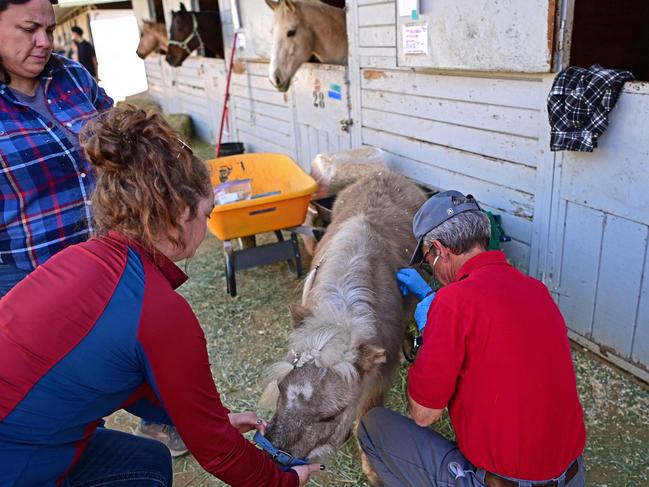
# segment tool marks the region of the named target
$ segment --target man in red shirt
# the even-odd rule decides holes
[[[374,408],[362,420],[358,434],[361,445],[382,482],[389,486],[443,486],[454,485],[500,487],[511,486],[582,487],[585,481],[581,456],[585,443],[585,430],[565,322],[546,287],[540,282],[523,274],[509,264],[501,251],[486,251],[490,235],[490,223],[473,198],[452,190],[431,197],[414,216],[413,231],[419,242],[410,265],[428,263],[437,281],[444,285],[434,296],[415,270],[399,271],[399,285],[430,303],[423,335],[423,344],[408,374],[408,396],[412,420],[384,408]],[[449,411],[457,442],[451,442],[427,426],[439,420],[446,407]]]

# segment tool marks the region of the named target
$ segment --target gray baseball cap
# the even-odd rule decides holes
[[[418,242],[416,249],[410,261],[410,266],[417,265],[423,261],[423,251],[422,246],[425,235],[438,226],[454,216],[460,213],[468,211],[482,211],[472,195],[464,196],[461,192],[453,190],[438,193],[429,198],[420,208],[415,215],[413,219],[413,233]]]

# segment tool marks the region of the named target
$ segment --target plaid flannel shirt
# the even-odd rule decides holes
[[[2,219],[0,223],[0,263],[13,265],[23,270],[31,270],[65,247],[86,240],[92,229],[89,197],[94,185],[94,174],[83,153],[69,141],[63,129],[18,100],[7,86],[0,83],[0,180]],[[42,75],[47,103],[54,117],[76,135],[88,121],[102,111],[113,106],[112,100],[81,65],[53,53]]]
[[[592,152],[597,146],[597,138],[604,132],[608,125],[608,115],[615,105],[625,82],[636,78],[628,71],[605,69],[598,65],[594,65],[589,68],[569,67],[560,72],[555,79],[548,98],[548,113],[551,130],[551,139],[550,143],[552,151],[567,150]]]

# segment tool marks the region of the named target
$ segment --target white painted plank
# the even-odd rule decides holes
[[[258,101],[274,105],[289,110],[291,109],[290,102],[288,95],[277,92],[266,91],[262,90],[250,89],[244,86],[238,86],[232,85],[231,94],[233,97],[251,100],[254,102]]]
[[[396,21],[396,12],[394,3],[384,3],[365,6],[359,6],[358,10],[359,26],[361,27],[394,25]]]
[[[358,56],[375,56],[394,57],[396,61],[396,47],[358,47]]]
[[[531,209],[533,205],[533,196],[527,194],[473,178],[468,176],[397,155],[390,152],[386,152],[389,167],[394,169],[411,178],[428,185],[442,189],[454,189],[462,192],[473,194],[479,202],[508,213],[525,217],[531,217]]]
[[[295,146],[293,137],[279,134],[273,130],[257,125],[241,119],[237,119],[236,123],[238,131],[247,133],[250,137],[255,137],[283,148],[293,153]]]
[[[309,172],[312,160],[312,157],[305,157],[301,155],[305,154],[309,154],[310,147],[311,147],[309,139],[309,127],[302,125],[298,125],[299,137],[299,147],[300,147],[298,152],[300,155],[298,163],[300,164],[302,168]]]
[[[535,169],[523,165],[485,157],[440,145],[433,144],[368,128],[363,128],[363,143],[383,148],[397,154],[426,163],[514,189],[533,194],[535,189]]]
[[[362,73],[362,88],[384,91],[391,91],[406,94],[458,100],[462,101],[523,108],[538,110],[544,110],[547,95],[541,82],[542,77],[533,80],[523,79],[505,79],[492,77],[466,76],[431,74],[401,70],[393,71],[389,70],[381,71],[364,69]]]
[[[266,152],[284,154],[288,155],[294,159],[295,155],[290,149],[259,138],[252,134],[250,134],[244,131],[239,131],[237,140],[243,142],[245,145],[247,152]]]
[[[647,246],[645,253],[645,260],[643,266],[643,279],[641,291],[639,299],[638,314],[636,321],[636,327],[632,352],[632,359],[643,364],[649,369],[649,246]]]
[[[241,120],[259,127],[266,128],[273,131],[276,131],[278,136],[290,137],[293,132],[293,127],[292,122],[281,120],[258,113],[250,112],[238,107],[235,108],[235,113],[237,120]]]
[[[237,96],[230,97],[234,101],[234,105],[250,112],[266,115],[284,121],[291,122],[292,118],[289,106],[280,106],[268,103],[258,100],[251,100],[248,98]]]
[[[530,252],[530,245],[513,239],[509,242],[501,242],[501,250],[506,254],[508,259],[512,265],[524,273],[527,273],[529,268]]]
[[[538,137],[541,114],[538,110],[523,109],[434,98],[379,91],[362,90],[362,106],[383,111],[471,127],[534,138]]]
[[[601,265],[597,290],[593,332],[593,340],[611,347],[622,357],[630,357],[638,304],[645,251],[647,244],[648,227],[611,215],[607,215],[602,248]]]
[[[600,212],[568,202],[566,212],[566,217],[560,285],[559,305],[569,328],[586,337],[591,338],[597,282],[599,273],[599,262],[604,220],[604,215]]]
[[[370,109],[362,109],[363,126],[391,132],[407,137],[466,151],[485,156],[518,163],[534,167],[539,154],[536,140],[522,137],[470,128],[402,115],[389,113]]]
[[[359,38],[359,45],[362,47],[392,47],[396,46],[396,30],[394,26],[385,26],[381,27],[360,27],[358,32]]]
[[[247,76],[243,75],[235,77],[233,74],[231,81],[231,85],[236,86],[251,87],[255,89],[262,90],[275,93],[282,96],[282,93],[278,92],[272,85],[267,77],[255,76]]]
[[[364,68],[393,69],[397,69],[395,56],[360,56],[359,59],[360,65]]]
[[[318,144],[317,149],[319,153],[324,153],[334,151],[335,147],[330,146],[329,141],[328,133],[315,127],[312,128],[316,132],[318,139]],[[316,154],[311,153],[311,160]]]

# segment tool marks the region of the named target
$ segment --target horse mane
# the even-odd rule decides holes
[[[306,317],[301,325],[294,330],[289,337],[289,357],[271,366],[267,375],[268,381],[280,381],[294,368],[311,361],[319,368],[332,370],[349,383],[357,379],[358,373],[355,364],[357,360],[359,346],[372,340],[375,335],[374,325],[376,318],[373,308],[375,294],[367,285],[366,278],[372,270],[364,247],[368,245],[366,234],[372,230],[364,215],[357,215],[345,221],[340,227],[324,253],[320,267],[309,274],[310,283],[305,283],[309,302],[316,303],[311,310],[312,314]]]

